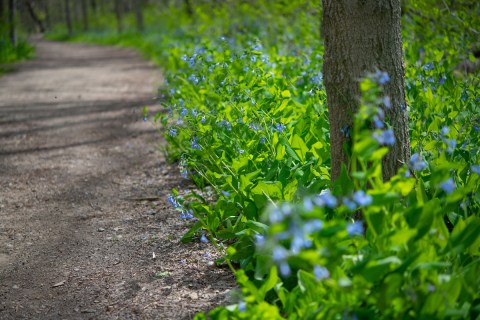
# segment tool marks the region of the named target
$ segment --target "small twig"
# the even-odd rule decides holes
[[[162,199],[162,197],[156,196],[146,196],[144,197],[125,198],[121,198],[124,200],[131,201],[154,201]]]

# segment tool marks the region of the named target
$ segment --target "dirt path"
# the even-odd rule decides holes
[[[178,242],[190,222],[182,221],[165,200],[172,187],[183,189],[189,186],[178,177],[178,169],[167,164],[155,147],[160,138],[149,122],[143,123],[140,107],[154,104],[155,89],[162,81],[157,70],[127,49],[47,42],[37,43],[37,59],[21,64],[16,72],[0,77],[0,319],[190,319],[196,311],[207,310],[224,301],[234,283],[231,274],[227,270],[208,267],[214,251],[208,244],[197,243],[185,245]],[[131,199],[151,195],[160,197],[155,201],[137,201]]]

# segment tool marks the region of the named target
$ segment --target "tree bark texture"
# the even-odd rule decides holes
[[[350,138],[348,133],[352,126],[354,115],[359,105],[360,95],[359,81],[369,73],[378,70],[387,72],[391,80],[384,84],[384,93],[391,98],[391,108],[383,107],[386,116],[394,131],[396,141],[383,161],[383,175],[384,181],[390,179],[410,156],[410,148],[408,126],[408,117],[406,109],[405,86],[401,31],[401,13],[400,0],[323,0],[323,19],[322,23],[325,40],[325,50],[323,71],[329,111],[331,151],[331,177],[332,181],[336,180],[340,174],[342,163],[349,165],[347,154],[344,149]]]
[[[89,27],[88,22],[88,9],[87,0],[81,0],[82,21],[84,31],[88,31]]]
[[[117,21],[117,29],[118,33],[122,33],[123,29],[122,14],[123,13],[122,10],[121,0],[115,0],[114,2],[116,19]]]
[[[74,34],[73,33],[73,28],[71,16],[70,5],[70,0],[65,0],[65,4],[64,2],[65,8],[65,17],[68,33],[70,35]]]
[[[17,42],[17,38],[15,22],[16,14],[16,0],[9,0],[8,3],[8,19],[9,33],[9,37],[10,41],[13,46],[16,46]]]
[[[138,32],[142,32],[144,29],[143,9],[143,2],[142,0],[138,0],[133,2],[135,3],[133,4],[135,11],[136,22],[137,30]]]

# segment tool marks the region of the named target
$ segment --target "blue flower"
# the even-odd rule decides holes
[[[383,101],[384,106],[388,109],[390,109],[392,107],[391,100],[390,96],[384,96]]]
[[[226,191],[221,191],[224,196],[226,197],[230,197],[230,193]]]
[[[243,301],[241,301],[238,305],[238,310],[241,312],[245,312],[247,308],[246,303]]]
[[[348,125],[343,126],[340,130],[340,131],[345,138],[349,138],[350,136],[350,126]]]
[[[184,117],[188,115],[188,109],[184,108],[182,108],[181,113],[181,117]]]
[[[175,128],[171,128],[169,131],[169,133],[170,135],[175,137],[177,134],[177,132]]]
[[[285,125],[281,123],[277,123],[276,125],[275,123],[275,128],[278,132],[282,133],[286,128],[286,126]]]
[[[348,207],[351,211],[355,210],[357,208],[357,204],[353,201],[346,197],[345,196],[342,200],[343,204]]]
[[[145,116],[144,115],[143,121],[146,122],[147,121],[147,117]]]
[[[265,137],[261,137],[259,141],[260,144],[264,144],[266,139]]]
[[[289,276],[291,272],[289,265],[287,262],[282,262],[280,265],[280,274],[285,277]]]
[[[373,136],[380,144],[385,145],[389,145],[391,146],[395,144],[395,138],[394,133],[392,129],[388,129],[378,134],[379,133],[374,133]]]
[[[444,182],[440,184],[440,188],[447,194],[451,194],[455,189],[455,184],[452,178],[450,178]]]
[[[312,211],[314,207],[313,206],[313,202],[311,198],[309,197],[304,197],[303,202],[303,206],[304,210],[308,212]]]
[[[480,165],[472,165],[471,168],[471,170],[475,173],[480,176]]]
[[[447,145],[447,147],[446,152],[450,154],[453,153],[456,147],[456,143],[457,143],[455,139],[445,139],[445,141],[444,141]]]
[[[384,127],[384,122],[378,117],[380,116],[375,115],[373,119],[375,127],[378,129],[383,129]]]
[[[279,208],[273,208],[269,213],[269,219],[272,224],[278,223],[282,221],[284,217],[283,213],[282,212]]]
[[[449,133],[449,129],[448,126],[444,126],[443,128],[442,126],[441,133],[441,134],[445,136]]]
[[[411,157],[409,161],[409,166],[412,170],[417,171],[421,171],[425,169],[427,165],[426,165],[425,161],[422,160],[420,155],[418,153],[414,153]]]
[[[272,257],[274,261],[278,262],[283,261],[288,257],[288,253],[286,249],[284,247],[280,246],[276,246],[273,250],[272,253]]]
[[[205,115],[203,115],[200,121],[203,125],[206,121],[206,119]]]
[[[313,200],[317,206],[322,207],[325,205],[330,208],[332,209],[337,206],[337,201],[336,197],[332,195],[330,190],[329,189],[325,189],[318,195]]]
[[[201,242],[204,243],[208,243],[209,242],[206,236],[204,235],[206,234],[202,234],[202,235],[200,239]]]
[[[260,247],[264,245],[265,243],[265,237],[263,235],[257,234],[255,236],[255,241],[256,245]]]
[[[180,173],[181,173],[182,178],[187,179],[188,179],[188,170],[184,168]]]
[[[352,223],[350,223],[348,224],[346,229],[349,236],[352,236],[363,235],[364,229],[363,222],[361,221],[356,221]]]
[[[191,146],[193,150],[194,149],[201,150],[201,147],[199,146],[197,142],[198,140],[198,138],[194,137],[196,138],[193,138]]]
[[[434,69],[434,65],[433,62],[430,62],[428,63],[423,66],[422,67],[423,70],[428,71],[432,70]]]
[[[193,216],[193,211],[189,210],[183,210],[181,213],[180,218],[183,219],[191,219],[195,216]]]
[[[312,234],[314,232],[321,230],[323,227],[323,221],[322,221],[318,219],[314,219],[314,220],[309,221],[303,225],[303,229],[304,233],[308,234]]]
[[[324,266],[315,265],[313,271],[313,273],[317,281],[320,281],[326,279],[330,277],[330,273],[327,268],[323,267]]]
[[[362,190],[358,190],[360,191],[356,191],[353,195],[353,200],[360,206],[366,206],[372,203],[372,196],[367,194]]]
[[[375,74],[373,76],[373,80],[379,84],[383,85],[390,81],[390,78],[387,72],[382,72],[384,71],[377,70]]]
[[[167,198],[167,200],[175,209],[180,207],[180,205],[175,198],[171,195],[170,194]]]

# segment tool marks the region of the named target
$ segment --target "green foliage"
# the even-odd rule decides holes
[[[162,92],[168,113],[146,116],[162,125],[168,144],[166,151],[171,161],[178,161],[183,176],[194,181],[201,190],[183,194],[174,189],[169,200],[184,219],[195,220],[182,241],[209,241],[226,256],[216,263],[228,263],[236,275],[244,297],[237,304],[218,308],[208,314],[213,319],[320,319],[324,318],[399,319],[427,318],[444,319],[478,318],[480,313],[480,233],[480,168],[479,161],[480,95],[478,74],[463,76],[455,73],[455,66],[467,56],[477,40],[472,26],[478,25],[478,15],[469,15],[457,5],[446,10],[436,2],[422,1],[408,4],[404,21],[404,41],[407,76],[406,81],[412,152],[412,159],[387,183],[381,179],[381,162],[391,143],[388,119],[383,118],[380,106],[385,104],[381,83],[375,73],[362,82],[362,105],[355,118],[354,127],[343,130],[352,138],[352,171],[343,173],[335,185],[330,182],[329,124],[321,73],[323,48],[318,33],[320,7],[300,1],[281,2],[259,1],[249,5],[238,2],[213,7],[195,4],[194,19],[178,8],[157,12],[156,30],[150,29],[145,34],[127,33],[120,35],[111,32],[80,35],[76,39],[135,46],[163,67],[168,81]],[[432,28],[424,28],[424,19],[432,20]],[[472,4],[471,12],[479,9],[479,5]],[[199,314],[196,319],[205,319],[207,315]]]

